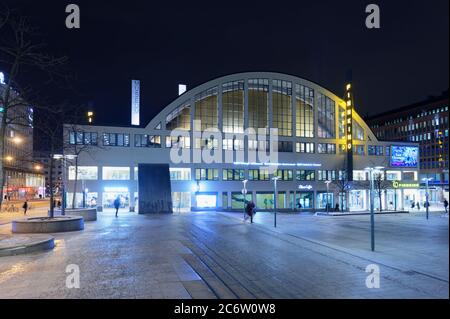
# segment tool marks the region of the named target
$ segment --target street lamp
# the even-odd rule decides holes
[[[12,162],[14,159],[12,156],[8,155],[6,157],[5,155],[5,160],[8,162]]]
[[[425,205],[426,207],[426,218],[428,221],[429,217],[429,181],[433,180],[433,178],[422,178],[423,182],[424,180],[426,184],[426,195],[425,193],[426,201]]]
[[[246,197],[247,191],[246,187],[246,183],[249,181],[246,179],[241,182],[243,182],[243,186],[242,193],[244,197],[244,202],[243,200],[244,206],[244,219],[245,221],[246,213],[245,207]]]
[[[373,173],[381,171],[384,167],[379,166],[375,167],[368,167],[364,169],[369,172],[370,188],[370,210],[371,230],[371,250],[374,251],[375,249],[375,236],[374,231],[375,233],[374,206],[374,178]]]
[[[274,181],[274,226],[276,229],[277,225],[277,182],[280,178],[279,176],[275,176],[271,179]]]
[[[324,181],[326,185],[327,190],[326,199],[326,211],[328,215],[329,212],[329,184],[332,182],[329,180],[325,180],[327,181]]]
[[[21,137],[17,136],[12,138],[13,143],[17,144],[17,145],[22,143],[23,139]]]

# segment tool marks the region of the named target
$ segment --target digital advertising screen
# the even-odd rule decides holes
[[[395,167],[417,167],[418,161],[418,147],[414,146],[399,146],[391,145],[391,153],[390,166]]]

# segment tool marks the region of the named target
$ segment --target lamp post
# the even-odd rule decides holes
[[[271,179],[274,181],[274,226],[276,229],[277,225],[277,182],[280,178],[279,176],[275,176]]]
[[[246,179],[242,181],[243,183],[243,187],[242,192],[244,199],[243,204],[244,202],[244,210],[243,208],[244,214],[244,221],[245,219],[246,213],[245,209],[246,195],[247,194],[246,183],[249,181]]]
[[[377,166],[379,167],[368,167],[364,169],[369,172],[370,188],[370,211],[371,231],[371,250],[374,251],[375,249],[375,230],[374,209],[374,180],[373,173],[381,170],[385,167]]]
[[[433,180],[433,178],[424,178],[421,180],[425,181],[426,185],[426,195],[425,193],[426,200],[425,204],[426,208],[426,218],[428,221],[429,217],[429,181]]]
[[[327,190],[326,197],[326,211],[328,215],[329,212],[329,184],[332,182],[329,180],[325,180],[327,181],[324,181],[326,185]]]

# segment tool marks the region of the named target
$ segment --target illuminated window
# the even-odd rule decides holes
[[[190,137],[188,136],[166,136],[166,148],[190,148]]]
[[[201,121],[201,127],[193,127],[197,131],[203,131],[209,128],[218,128],[218,109],[217,86],[212,88],[204,91],[199,94],[195,96],[195,121]]]
[[[269,83],[268,79],[248,79],[248,124],[249,128],[253,128],[257,134],[259,128],[268,128],[268,101]]]
[[[296,173],[296,180],[301,181],[314,181],[315,179],[315,171],[313,170],[297,170]]]
[[[77,177],[77,180],[97,180],[98,178],[98,167],[96,166],[78,166],[77,170],[78,172],[77,176],[75,176],[75,166],[69,166],[69,171],[68,175],[69,180],[75,180],[75,177]]]
[[[242,169],[223,169],[222,172],[222,179],[225,181],[243,181],[245,178],[245,171]]]
[[[102,179],[105,180],[129,180],[130,178],[130,168],[128,167],[103,167],[102,170]]]
[[[130,136],[129,134],[117,133],[104,133],[103,136],[103,145],[106,146],[118,146],[129,147],[130,145]]]
[[[159,135],[136,134],[135,134],[134,137],[134,147],[138,147],[161,148],[161,136]]]
[[[364,141],[364,130],[354,119],[353,121],[353,139],[358,140]]]
[[[270,176],[269,177],[269,173],[268,169],[264,168],[260,168],[262,169],[253,169],[249,170],[249,180],[255,180],[264,181],[268,181]]]
[[[296,145],[296,152],[301,153],[313,153],[315,152],[314,147],[314,143],[310,142],[297,142]]]
[[[314,137],[314,90],[303,85],[295,84],[296,98],[296,136],[301,137]]]
[[[166,129],[169,130],[190,130],[191,113],[191,109],[189,103],[185,103],[179,106],[169,114],[167,115],[166,120]]]
[[[317,146],[317,153],[322,154],[336,154],[336,144],[326,143],[318,143]]]
[[[74,145],[97,145],[97,138],[98,134],[95,132],[89,132],[71,131],[69,134],[69,144]]]
[[[318,117],[318,137],[323,138],[335,138],[335,103],[332,99],[320,93],[319,92],[317,101]]]
[[[244,81],[235,81],[222,84],[222,116],[223,132],[228,133],[243,133],[244,129]]]
[[[195,172],[195,179],[198,180],[219,180],[218,171],[218,169],[196,169]]]
[[[272,106],[273,124],[273,128],[278,128],[278,136],[292,136],[292,109],[291,105],[292,91],[292,83],[290,82],[278,80],[273,80]]]
[[[170,174],[170,179],[176,181],[187,180],[191,180],[191,169],[189,168],[169,168]]]

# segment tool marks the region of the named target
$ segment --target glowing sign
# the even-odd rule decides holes
[[[418,161],[418,147],[414,146],[396,146],[392,145],[391,148],[391,154],[390,165],[393,167],[417,167]]]
[[[236,165],[255,166],[289,166],[308,167],[321,167],[322,165],[323,164],[317,163],[273,163],[267,162],[269,163],[251,162],[235,162],[232,164]]]
[[[298,189],[303,190],[311,190],[313,188],[312,185],[300,185],[299,184]]]
[[[131,104],[131,124],[134,125],[140,125],[140,115],[139,117],[140,109],[140,81],[138,80],[132,80]]]
[[[0,72],[0,84],[5,84],[5,77],[3,72]]]
[[[419,188],[419,183],[408,183],[397,181],[393,181],[392,183],[392,187],[396,189],[401,188]]]

